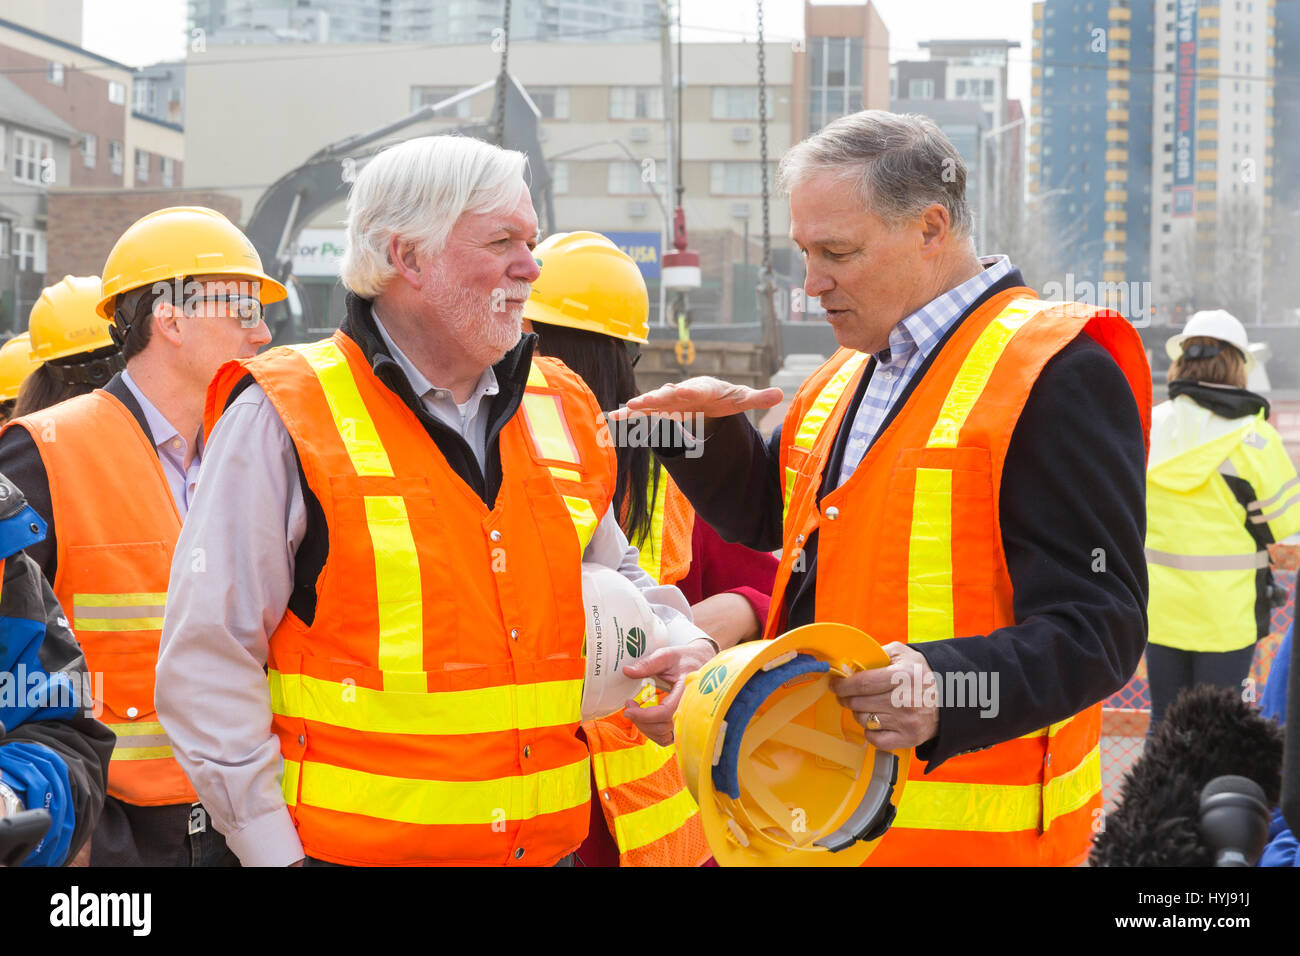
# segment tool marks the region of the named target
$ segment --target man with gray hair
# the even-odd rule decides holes
[[[783,395],[699,377],[641,395],[621,414],[694,412],[706,416],[701,456],[660,456],[697,511],[726,538],[759,549],[783,548],[766,636],[820,620],[858,625],[888,650],[890,666],[841,678],[833,685],[871,743],[884,749],[917,751],[895,820],[868,861],[873,864],[1026,865],[1079,863],[1100,820],[1099,701],[1123,686],[1136,667],[1145,642],[1144,465],[1150,414],[1150,374],[1138,335],[1120,315],[1093,307],[1040,301],[1005,256],[976,257],[962,161],[949,140],[925,117],[868,111],[841,118],[789,151],[779,170],[791,203],[791,237],[805,257],[807,295],[818,297],[841,349],[802,385],[778,431],[766,443],[740,412],[774,406]]]
[[[665,626],[669,645],[643,659],[673,690],[657,707],[629,703],[628,716],[650,740],[666,745],[685,676],[717,651],[694,624],[684,595],[644,575],[611,510],[615,460],[601,411],[579,378],[559,364],[533,355],[536,335],[521,335],[522,309],[540,269],[532,253],[539,227],[524,176],[524,155],[463,137],[426,137],[397,144],[370,160],[354,184],[348,201],[347,316],[333,338],[225,365],[209,388],[206,421],[210,436],[200,488],[176,549],[158,664],[157,711],[216,826],[245,865],[557,864],[571,861],[591,817],[589,745],[578,730],[585,671],[582,563],[612,567],[633,583]],[[648,842],[699,826],[695,807],[667,792],[653,820],[631,823]],[[641,739],[636,756],[669,764],[672,753]]]

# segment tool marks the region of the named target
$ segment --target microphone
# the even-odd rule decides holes
[[[1205,843],[1214,854],[1214,867],[1251,867],[1257,862],[1266,844],[1270,817],[1269,806],[1262,788],[1250,779],[1235,775],[1224,775],[1212,779],[1200,793],[1200,830]]]
[[[1118,807],[1105,813],[1088,862],[1093,866],[1181,866],[1250,865],[1260,855],[1264,844],[1252,842],[1256,817],[1266,836],[1269,811],[1281,794],[1283,733],[1276,723],[1262,716],[1233,689],[1201,685],[1183,691],[1167,711],[1165,719],[1146,742],[1143,753],[1130,768],[1123,781]],[[1236,779],[1236,785],[1221,782]]]

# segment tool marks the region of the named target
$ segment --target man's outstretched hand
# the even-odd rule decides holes
[[[662,415],[680,421],[682,416],[693,413],[710,418],[721,418],[754,409],[767,409],[779,404],[783,397],[782,389],[774,387],[755,389],[709,377],[695,377],[679,383],[671,383],[630,399],[626,406],[610,413],[608,418],[618,421],[636,414],[651,414]]]

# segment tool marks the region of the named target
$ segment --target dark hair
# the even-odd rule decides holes
[[[151,320],[154,307],[158,299],[170,293],[152,295],[146,290],[133,290],[117,297],[114,307],[114,324],[111,331],[114,342],[118,344],[124,361],[128,361],[143,351],[150,341],[153,324]],[[140,293],[133,305],[129,305],[122,300],[136,293]],[[123,322],[119,316],[124,317],[129,324],[128,330],[123,334]],[[188,279],[181,279],[182,284]]]
[[[1206,336],[1195,336],[1182,342],[1184,350],[1193,345],[1220,346],[1220,352],[1208,358],[1190,358],[1184,354],[1173,362],[1167,376],[1168,383],[1183,380],[1230,386],[1245,389],[1247,384],[1247,375],[1243,353],[1235,347],[1215,338]]]
[[[123,367],[116,346],[106,346],[87,353],[80,353],[65,359],[50,360],[42,364],[23,381],[13,411],[13,418],[21,417],[44,409],[77,396],[88,393],[106,383],[114,370]],[[59,374],[63,367],[87,365],[101,359],[100,365],[104,382],[71,381],[68,376]]]
[[[13,412],[15,405],[14,399],[0,401],[0,426],[14,417]]]
[[[582,378],[593,393],[602,410],[608,412],[616,409],[639,393],[630,356],[622,340],[599,333],[534,322],[534,329],[540,336],[538,351],[543,355],[557,358]],[[658,491],[659,471],[651,468],[651,449],[643,444],[636,447],[616,446],[617,476],[613,505],[621,526],[632,545],[643,543],[651,534],[653,501]]]

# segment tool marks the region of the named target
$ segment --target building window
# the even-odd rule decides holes
[[[609,194],[616,195],[629,195],[647,193],[652,187],[654,183],[646,183],[643,179],[642,164],[634,162],[609,162],[607,173],[607,189]]]
[[[862,37],[810,37],[806,44],[809,56],[809,90],[810,94],[809,133],[816,132],[835,118],[862,110],[862,73],[863,41]],[[911,93],[911,84],[917,81],[909,81],[909,98],[934,98],[933,81],[929,80],[930,92],[923,96]]]
[[[610,87],[610,101],[609,118],[614,119],[663,119],[663,105],[662,88],[657,86],[631,87]]]
[[[97,137],[93,134],[84,134],[84,138],[82,144],[82,150],[83,163],[86,168],[95,168],[97,157]]]
[[[743,87],[713,86],[712,118],[731,120],[759,120],[759,100],[757,87]],[[769,119],[773,116],[773,90],[768,87],[766,99],[766,114]]]
[[[960,98],[966,96],[967,88],[967,81],[964,79],[957,79],[955,82],[955,96]]]
[[[108,153],[111,172],[115,175],[121,175],[123,171],[123,144],[118,141],[110,141],[108,145]]]
[[[418,86],[411,89],[411,109],[414,111],[450,98],[463,91],[462,87],[450,87]],[[470,118],[470,99],[468,97],[447,107],[437,110],[434,115],[458,118]]]
[[[908,99],[934,99],[934,80],[927,78],[923,79],[909,79],[908,84]],[[964,80],[957,80],[958,90],[964,90]]]
[[[160,163],[162,179],[162,186],[171,188],[174,184],[174,173],[175,161],[170,157],[160,157]]]
[[[62,63],[50,61],[47,66],[47,78],[50,83],[61,86],[64,82],[64,67]]]
[[[124,84],[114,81],[110,81],[108,85],[108,98],[111,103],[118,104],[125,104],[126,100],[126,90]]]
[[[44,231],[16,227],[13,231],[13,244],[12,248],[16,270],[42,273],[46,272],[46,252]]]
[[[544,119],[568,119],[570,115],[570,91],[568,87],[539,87],[529,89],[528,93]]]
[[[136,177],[139,182],[147,182],[149,177],[149,154],[146,150],[135,149],[135,159]]]
[[[710,190],[713,195],[759,195],[762,191],[762,182],[760,176],[761,164],[754,162],[711,162],[710,167]]]
[[[991,79],[985,79],[983,82],[983,96],[986,98],[991,98],[994,94],[994,81]]]
[[[15,181],[36,185],[43,185],[47,180],[53,182],[52,142],[48,139],[15,131],[14,138],[13,177]],[[47,169],[51,172],[43,179],[43,174]]]
[[[156,91],[153,83],[148,79],[136,79],[134,86],[133,95],[134,99],[133,108],[136,112],[153,115],[156,107]]]
[[[557,161],[549,164],[549,168],[552,178],[552,195],[567,195],[569,191],[569,164],[564,161]]]

